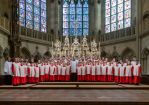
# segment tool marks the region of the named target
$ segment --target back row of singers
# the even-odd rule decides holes
[[[140,82],[141,69],[141,65],[138,63],[134,61],[130,62],[129,60],[127,63],[118,62],[120,63],[114,62],[109,62],[100,60],[96,61],[93,61],[89,60],[86,62],[79,61],[74,59],[70,62],[64,63],[66,62],[59,62],[55,60],[53,61],[38,63],[19,62],[16,58],[15,61],[11,63],[6,61],[4,70],[6,74],[10,74],[12,77],[12,83],[13,85],[17,85],[31,83],[35,83],[47,81],[92,81],[101,82],[99,81],[108,82],[126,83],[129,84],[139,84]]]

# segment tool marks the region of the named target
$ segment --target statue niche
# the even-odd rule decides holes
[[[71,52],[72,56],[80,56],[81,53],[80,44],[78,41],[78,39],[79,38],[75,37],[74,41],[71,46]]]

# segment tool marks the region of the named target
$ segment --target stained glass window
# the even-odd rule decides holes
[[[131,0],[105,0],[105,33],[107,33],[118,30],[132,26],[131,25]]]
[[[43,32],[46,32],[46,23],[47,25],[46,20],[46,0],[20,0],[19,4],[20,6],[19,5],[20,9],[19,7],[20,13],[20,22],[21,26],[22,26],[32,29]]]
[[[89,23],[88,25],[89,20],[88,15],[89,15],[88,8],[88,0],[63,0],[63,34],[64,36],[68,35],[73,36],[79,36],[88,35],[89,27]]]

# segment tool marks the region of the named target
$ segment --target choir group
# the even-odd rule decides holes
[[[82,81],[105,82],[115,82],[123,84],[138,84],[140,83],[141,69],[141,65],[136,61],[131,61],[127,60],[124,64],[122,61],[116,62],[114,58],[111,62],[108,62],[108,58],[100,60],[101,59],[79,59],[77,60],[78,64],[76,65],[77,81],[84,82]],[[36,63],[33,62],[29,63],[26,59],[26,61],[22,59],[20,60],[19,58],[15,58],[14,62],[12,62],[11,70],[12,78],[12,84],[15,85],[21,85],[29,83],[47,82],[52,81],[52,82],[57,81],[62,81],[69,82],[71,77],[71,59],[61,58],[63,59],[49,59],[41,62],[40,60]]]

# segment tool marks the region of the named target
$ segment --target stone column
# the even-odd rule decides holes
[[[140,36],[142,32],[141,28],[142,30],[142,1],[141,0],[137,0],[136,3],[136,8],[137,12],[135,13],[137,13],[136,18],[136,46],[137,44],[136,49],[136,53],[138,60],[142,60],[140,59],[141,51],[141,45],[140,40],[141,42],[140,37]]]

